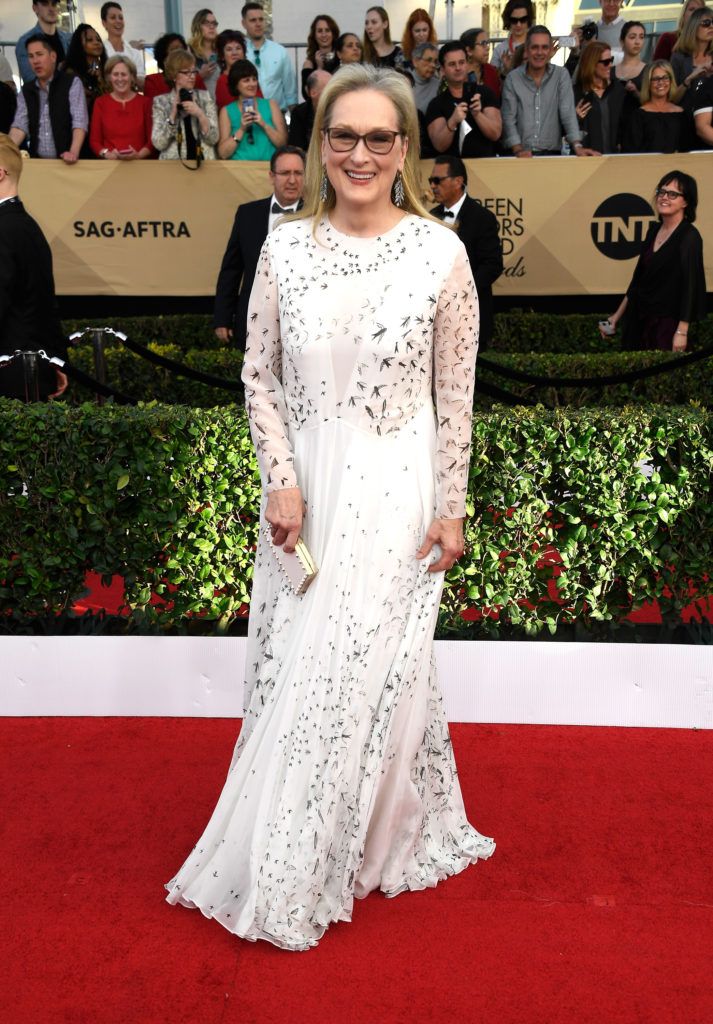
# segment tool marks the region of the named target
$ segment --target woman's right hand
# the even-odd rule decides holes
[[[265,514],[265,518],[270,525],[273,543],[277,546],[282,546],[287,553],[293,552],[301,531],[304,515],[304,502],[299,487],[282,489],[269,492]]]
[[[591,109],[592,104],[583,99],[576,105],[576,111],[577,115],[580,120],[585,120],[587,116]]]

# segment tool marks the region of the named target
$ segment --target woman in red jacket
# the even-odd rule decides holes
[[[122,55],[117,55],[107,60],[105,67],[105,79],[111,91],[97,98],[93,109],[90,128],[90,147],[97,157],[107,159],[133,160],[150,158],[154,152],[151,143],[152,120],[150,100],[136,91],[136,70],[132,60]]]

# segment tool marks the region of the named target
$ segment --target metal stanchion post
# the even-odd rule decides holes
[[[94,363],[95,379],[100,383],[106,385],[107,381],[107,372],[104,341],[105,337],[105,333],[103,329],[91,329]],[[98,405],[104,405],[106,401],[105,397],[96,393],[96,400]]]
[[[21,353],[23,372],[25,403],[36,402],[40,401],[39,386],[39,358],[37,352],[26,351]]]

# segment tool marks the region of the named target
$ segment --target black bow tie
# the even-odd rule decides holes
[[[451,218],[455,219],[455,215],[453,211],[444,211],[443,216],[444,220],[446,218]]]
[[[294,212],[294,207],[282,208],[278,202],[273,202],[271,209],[271,213],[276,214],[283,214],[291,212]]]

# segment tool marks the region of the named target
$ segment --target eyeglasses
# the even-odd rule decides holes
[[[393,148],[396,139],[401,133],[397,131],[385,130],[374,130],[361,135],[347,129],[337,128],[329,128],[324,131],[331,149],[336,152],[349,152],[355,149],[359,141],[363,141],[367,149],[371,152],[382,155],[388,154]]]
[[[669,82],[672,80],[669,74],[664,75],[652,76],[649,83],[653,84],[665,82]]]
[[[703,18],[698,23],[699,27],[710,28],[713,24],[713,19],[709,18]]]
[[[606,66],[610,66],[614,61],[614,57],[609,57],[611,58],[601,59],[596,63],[599,63]]]
[[[510,24],[529,24],[529,16],[524,16],[522,17],[510,17]]]
[[[416,59],[423,63],[430,64],[436,64],[438,59],[435,57],[421,57]]]
[[[683,198],[683,193],[674,190],[663,188],[657,188],[655,191],[655,195],[660,198],[665,198],[671,200],[678,198]]]
[[[438,186],[443,181],[455,177],[452,175],[444,175],[440,176],[432,176],[428,178],[429,184]]]
[[[213,27],[218,27],[219,22],[215,19],[205,19],[202,23],[202,25]]]

